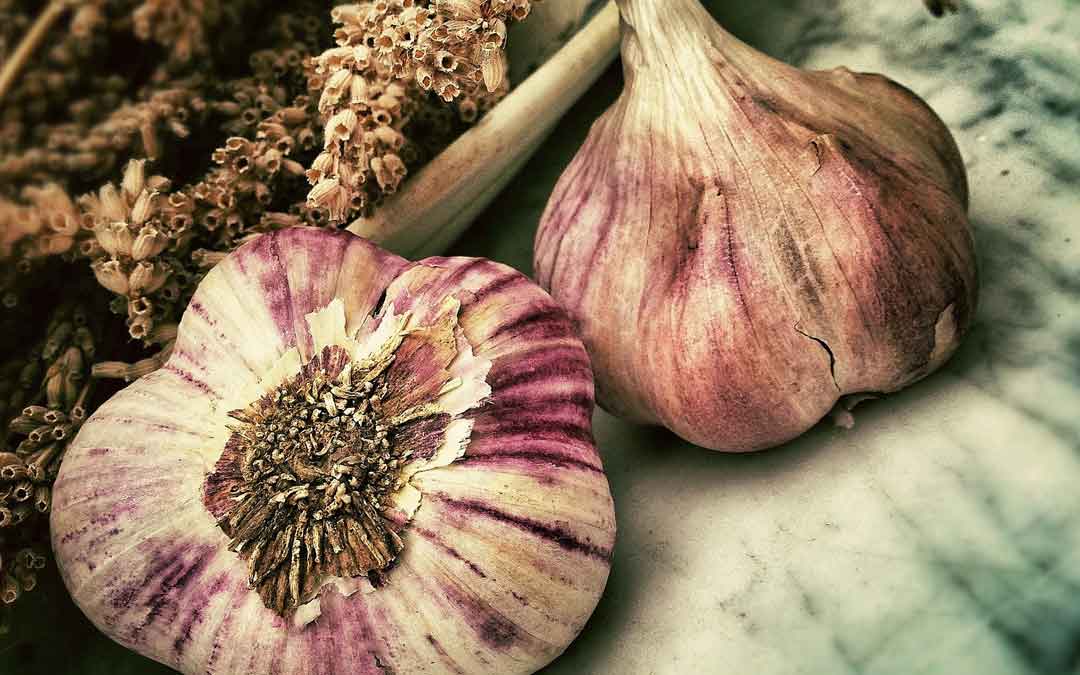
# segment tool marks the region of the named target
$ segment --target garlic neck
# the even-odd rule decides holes
[[[699,0],[615,0],[620,12],[622,27],[622,56],[627,80],[632,79],[639,71],[659,74],[684,75],[692,69],[706,67],[714,58],[715,47],[731,37],[718,26]]]

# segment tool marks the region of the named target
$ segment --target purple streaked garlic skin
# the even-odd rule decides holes
[[[505,266],[475,258],[431,258],[412,264],[352,235],[300,228],[263,235],[226,257],[201,284],[181,322],[170,362],[114,396],[89,419],[67,455],[54,489],[52,541],[65,584],[84,613],[113,640],[184,673],[531,674],[559,655],[585,625],[607,583],[616,525],[609,487],[591,433],[593,386],[588,356],[564,312],[529,279]],[[361,546],[341,545],[341,560],[328,561],[335,539],[326,534],[317,547],[285,546],[298,559],[300,580],[291,587],[288,573],[255,588],[251,570],[270,569],[268,579],[290,567],[254,551],[258,531],[245,520],[227,534],[218,521],[246,505],[247,477],[282,479],[281,519],[304,513],[305,522],[264,520],[278,532],[315,532],[307,505],[347,494],[343,509],[354,508],[373,481],[341,482],[342,465],[358,462],[351,447],[331,448],[332,473],[317,462],[322,455],[231,454],[240,433],[254,436],[255,399],[274,406],[274,385],[322,367],[329,358],[335,387],[361,389],[362,373],[384,372],[387,399],[363,404],[375,420],[414,406],[396,421],[391,436],[388,446],[403,468],[373,530],[394,542],[391,564],[364,563],[362,575],[342,571],[368,555]],[[345,528],[346,516],[319,510],[321,532]],[[326,411],[311,415],[308,428],[327,437]],[[303,491],[281,477],[287,464],[307,486]],[[343,355],[353,355],[348,376],[340,374]]]
[[[618,0],[623,22],[622,54],[627,85],[618,100],[597,122],[553,192],[536,236],[535,277],[579,324],[596,373],[598,402],[610,411],[638,422],[663,425],[693,443],[717,450],[748,451],[773,446],[800,435],[826,415],[843,395],[897,391],[934,371],[952,354],[972,320],[977,296],[976,262],[967,218],[968,186],[961,156],[945,125],[921,99],[884,77],[844,70],[805,72],[768,57],[726,33],[695,0]]]

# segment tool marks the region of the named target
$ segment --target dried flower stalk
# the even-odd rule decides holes
[[[313,91],[319,92],[319,111],[325,120],[324,149],[307,172],[313,187],[308,197],[309,204],[327,209],[332,222],[340,222],[352,213],[368,213],[383,196],[395,194],[409,170],[402,156],[408,125],[429,91],[446,103],[457,101],[462,119],[470,123],[507,91],[505,44],[508,23],[525,19],[531,8],[529,0],[438,0],[432,3],[394,0],[338,6],[330,16],[341,26],[334,35],[338,46],[323,53],[314,62],[310,80]]]
[[[36,586],[36,573],[45,567],[47,547],[39,540],[51,505],[51,486],[58,472],[61,459],[87,416],[87,405],[92,387],[88,368],[95,355],[95,341],[84,306],[64,305],[54,312],[48,324],[45,340],[25,357],[0,365],[0,420],[4,421],[0,439],[0,618],[4,606],[12,604]]]
[[[207,29],[220,22],[223,10],[221,0],[144,0],[132,14],[134,34],[145,41],[153,40],[171,47],[171,56],[174,60],[184,62],[207,48]]]
[[[54,24],[74,5],[73,0],[50,0],[19,44],[0,68],[0,103],[4,100],[12,85],[35,51],[43,42]]]
[[[46,175],[53,179],[81,176],[103,176],[111,174],[118,166],[118,158],[140,154],[150,159],[160,158],[170,143],[188,138],[191,134],[190,119],[206,115],[207,103],[203,98],[201,78],[193,77],[170,82],[167,87],[154,90],[145,101],[121,104],[99,122],[90,126],[76,122],[56,124],[48,129],[44,147],[33,147],[0,159],[0,178],[11,181],[27,181]]]

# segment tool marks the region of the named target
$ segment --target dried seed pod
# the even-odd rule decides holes
[[[40,513],[47,513],[51,505],[51,491],[48,485],[39,485],[34,488],[33,501],[34,508]]]
[[[412,264],[351,235],[296,227],[260,236],[231,254],[207,275],[184,314],[169,363],[114,396],[89,420],[68,452],[53,490],[52,539],[65,582],[79,606],[104,632],[182,672],[201,673],[214,668],[266,672],[315,673],[332,663],[397,672],[530,674],[558,655],[583,626],[606,583],[614,535],[614,515],[606,479],[591,437],[592,388],[588,359],[566,316],[539,288],[507,267],[477,259],[434,258]]]

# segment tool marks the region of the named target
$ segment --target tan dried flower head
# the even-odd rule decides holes
[[[348,213],[366,209],[378,195],[394,193],[406,173],[405,163],[398,154],[406,140],[402,130],[410,118],[417,92],[408,81],[387,76],[372,57],[373,50],[364,45],[329,50],[313,61],[313,74],[324,83],[317,107],[325,120],[323,152],[316,158],[306,175],[313,186],[308,198],[309,205],[326,209],[332,221],[341,221]]]
[[[65,303],[55,310],[47,321],[44,341],[23,357],[0,366],[0,421],[4,432],[0,437],[0,609],[17,601],[22,593],[33,590],[37,583],[36,572],[44,568],[46,559],[38,552],[48,550],[41,542],[43,515],[50,511],[52,500],[51,487],[66,449],[87,417],[86,404],[91,387],[89,364],[95,353],[95,340],[85,307]]]
[[[174,140],[187,138],[191,135],[190,120],[206,111],[206,104],[201,95],[202,78],[191,77],[170,82],[151,92],[145,100],[125,103],[112,102],[105,94],[73,103],[74,117],[83,117],[94,122],[79,120],[53,125],[41,123],[33,135],[45,137],[45,145],[14,149],[0,156],[0,180],[13,183],[26,183],[44,175],[63,183],[82,182],[88,176],[110,175],[117,167],[121,157],[144,155],[151,159],[161,157]],[[127,83],[120,77],[120,82],[110,86],[126,87]],[[102,109],[110,105],[107,113]]]
[[[0,533],[0,609],[17,602],[23,592],[30,592],[36,587],[37,579],[36,573],[46,567],[46,559],[30,547],[15,548],[19,545],[9,545],[5,537]],[[0,636],[6,631],[7,626],[0,622]],[[0,507],[0,519],[4,518],[3,507]]]
[[[91,268],[100,284],[126,302],[129,330],[133,338],[145,339],[154,326],[154,302],[149,298],[165,286],[173,270],[172,265],[161,256],[181,235],[173,226],[185,227],[183,218],[174,218],[172,201],[164,198],[161,193],[169,190],[170,182],[162,176],[145,176],[145,160],[133,160],[127,165],[120,188],[109,182],[95,194],[83,196],[79,201],[86,214],[85,225],[93,234],[95,243],[86,247],[84,251],[92,260]]]
[[[332,222],[343,221],[349,214],[370,210],[383,196],[395,193],[407,174],[407,128],[414,114],[423,107],[427,91],[446,102],[458,101],[461,119],[470,124],[507,92],[505,47],[507,23],[527,17],[530,7],[528,0],[458,0],[427,2],[408,0],[385,0],[337,6],[330,15],[340,26],[335,33],[336,46],[313,59],[309,79],[312,90],[319,92],[319,111],[325,120],[324,149],[306,174],[313,187],[307,200],[310,206],[326,209]]]
[[[445,101],[450,102],[463,95],[474,95],[482,86],[489,92],[497,91],[504,80],[507,72],[505,46],[508,22],[524,20],[528,15],[532,6],[528,0],[435,0],[436,19],[421,34],[418,46],[412,54],[417,81],[422,88],[432,90]]]
[[[213,29],[221,20],[223,13],[223,3],[219,0],[145,0],[132,13],[134,34],[140,39],[155,41],[170,48],[172,58],[178,62],[187,62],[192,56],[205,52],[208,48],[207,31]]]
[[[19,243],[38,234],[44,226],[43,220],[37,217],[32,208],[9,200],[0,200],[0,260],[9,265],[15,256],[16,247]]]
[[[270,208],[275,198],[275,189],[282,186],[282,182],[291,178],[298,179],[304,175],[304,167],[288,156],[298,144],[295,132],[285,125],[290,115],[283,109],[259,125],[256,141],[238,136],[230,137],[224,146],[214,151],[212,159],[218,166],[190,190],[191,202],[194,208],[192,216],[201,228],[211,235],[215,245],[226,251],[236,246],[242,238],[262,231],[263,216]]]
[[[58,184],[50,183],[40,186],[29,186],[22,191],[23,204],[0,197],[0,306],[6,309],[14,308],[20,301],[16,286],[43,260],[52,256],[69,255],[78,248],[78,241],[86,239],[86,233],[82,231],[80,215],[68,194]]]

